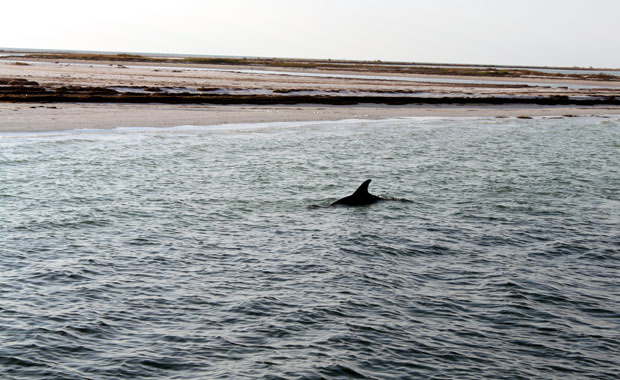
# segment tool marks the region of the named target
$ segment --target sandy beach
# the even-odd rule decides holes
[[[166,127],[186,125],[211,125],[248,123],[357,119],[377,119],[403,117],[532,117],[536,116],[553,117],[588,115],[620,115],[620,107],[579,108],[575,107],[504,106],[471,107],[429,106],[320,106],[299,105],[293,106],[250,106],[228,105],[207,106],[187,105],[131,104],[8,104],[0,104],[0,132],[33,132],[78,129],[109,129],[119,127]]]
[[[411,75],[366,71],[328,71],[315,69],[248,67],[243,66],[103,61],[24,59],[17,60],[4,57],[0,61],[0,132],[37,131],[104,128],[127,126],[161,127],[184,125],[205,125],[286,121],[362,119],[426,116],[544,117],[620,114],[620,81],[573,80],[564,78],[502,78],[425,75]]]

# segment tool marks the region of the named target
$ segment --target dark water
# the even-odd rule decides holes
[[[381,121],[355,121],[184,128],[161,130],[140,129],[0,136],[0,374],[2,379],[606,379],[618,379],[620,363],[620,118],[580,118],[554,119],[419,118]],[[412,201],[386,202],[359,208],[311,208],[351,193],[365,178],[373,178],[371,192]]]

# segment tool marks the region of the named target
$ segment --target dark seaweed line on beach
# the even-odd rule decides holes
[[[193,94],[134,94],[96,93],[52,93],[11,94],[0,94],[0,102],[20,103],[24,102],[31,103],[148,103],[175,104],[210,104],[227,105],[244,104],[267,105],[286,104],[284,105],[300,104],[344,105],[369,104],[401,105],[422,104],[455,104],[472,105],[476,104],[489,105],[517,104],[558,105],[581,105],[585,106],[608,105],[620,105],[620,99],[614,96],[579,99],[563,96],[555,96],[524,98],[508,97],[418,97],[396,96],[392,97],[382,96],[354,96],[278,95],[215,95]]]

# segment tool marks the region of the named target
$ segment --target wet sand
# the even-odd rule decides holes
[[[0,103],[0,132],[20,132],[53,131],[76,129],[109,129],[119,127],[166,127],[186,125],[212,125],[246,123],[355,119],[375,119],[405,117],[527,117],[542,116],[546,117],[590,115],[620,115],[620,107],[584,107],[496,106],[474,107],[448,106],[393,106],[371,105],[349,106],[319,106],[305,105],[283,106],[254,106],[232,105],[203,106],[197,105],[120,104],[48,104]]]

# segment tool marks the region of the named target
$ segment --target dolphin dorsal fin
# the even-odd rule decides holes
[[[382,198],[371,194],[368,191],[368,187],[372,179],[367,179],[358,187],[354,193],[350,195],[335,201],[330,204],[330,206],[358,206],[369,205],[376,202],[382,200]]]
[[[353,194],[353,195],[357,196],[369,194],[368,189],[368,187],[371,181],[371,179],[368,179],[362,183]]]

